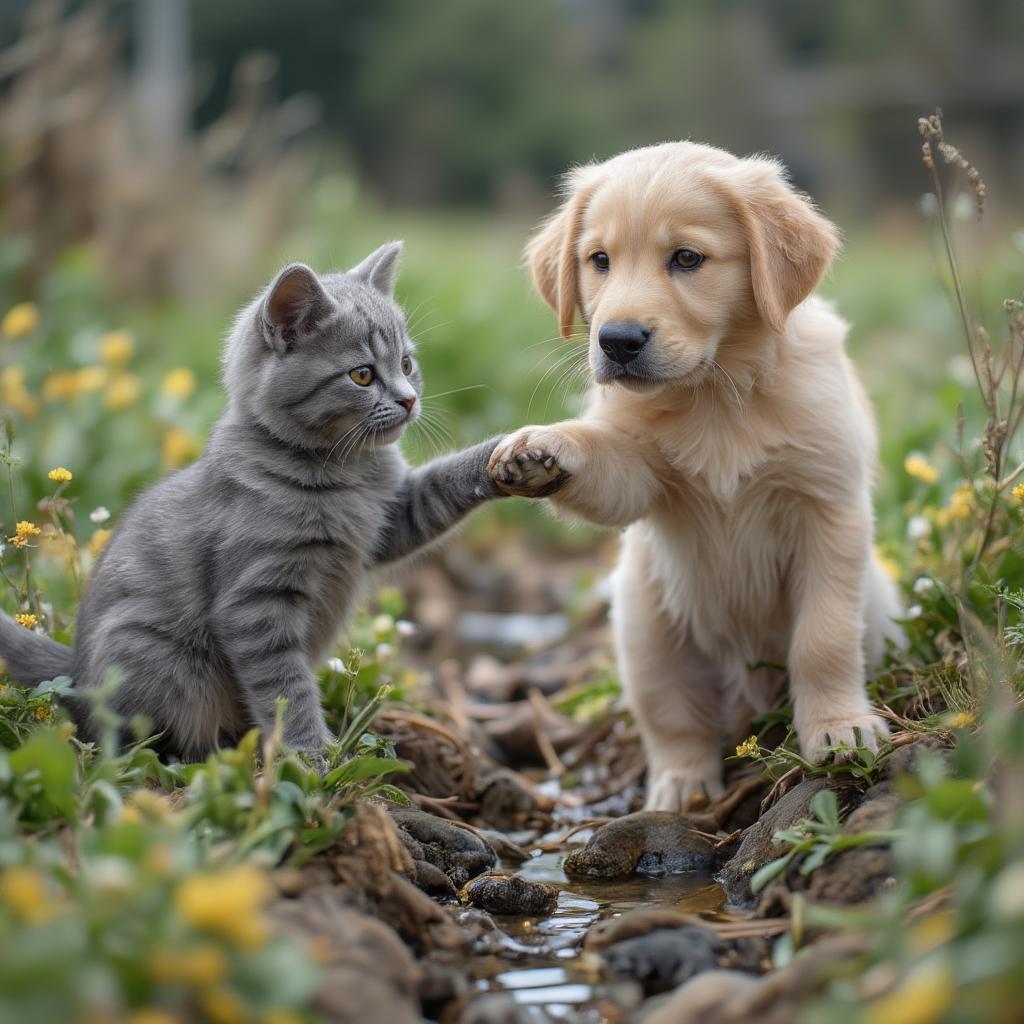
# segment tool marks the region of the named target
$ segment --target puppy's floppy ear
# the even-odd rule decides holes
[[[315,272],[304,264],[294,263],[282,268],[271,284],[261,306],[261,326],[267,342],[278,354],[283,354],[301,338],[310,334],[320,322],[328,316],[333,306],[333,302],[322,286]]]
[[[404,243],[400,240],[386,243],[373,252],[355,267],[350,270],[350,274],[361,279],[378,291],[389,297],[393,297],[395,279],[399,260]]]
[[[585,210],[600,180],[596,172],[596,164],[574,169],[567,175],[565,184],[566,198],[561,207],[545,221],[527,245],[525,256],[537,291],[558,315],[560,333],[566,339],[572,335],[577,309],[583,310],[580,306],[577,246]]]
[[[759,157],[742,160],[729,181],[737,187],[739,212],[749,240],[751,276],[754,296],[762,319],[772,332],[782,334],[789,313],[813,292],[827,271],[839,247],[838,229],[817,211],[807,197],[791,188],[781,165],[773,160]]]

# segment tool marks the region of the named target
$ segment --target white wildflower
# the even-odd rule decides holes
[[[918,540],[929,535],[931,531],[931,524],[927,517],[923,515],[916,515],[909,520],[907,526],[907,534],[909,539],[914,540]]]
[[[90,513],[89,516],[90,520],[95,524],[101,524],[109,520],[111,513],[105,506],[99,506]]]
[[[913,585],[913,591],[920,596],[932,590],[935,585],[934,580],[927,576],[922,576],[917,579]]]

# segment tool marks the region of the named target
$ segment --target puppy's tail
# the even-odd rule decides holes
[[[7,615],[0,613],[0,659],[4,668],[15,681],[24,685],[32,685],[61,676],[71,675],[74,653],[72,648],[20,626]]]

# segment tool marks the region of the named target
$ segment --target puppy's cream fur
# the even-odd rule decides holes
[[[570,336],[578,310],[590,328],[589,359],[596,383],[581,419],[523,428],[497,447],[491,461],[492,476],[511,493],[537,494],[565,480],[551,499],[558,508],[597,524],[626,529],[614,586],[613,620],[622,680],[642,731],[650,768],[647,806],[659,810],[685,809],[695,793],[721,791],[721,742],[734,739],[775,698],[786,667],[801,749],[818,760],[830,745],[861,741],[874,748],[887,729],[869,705],[864,688],[865,669],[880,660],[888,638],[899,643],[897,592],[874,558],[870,489],[877,448],[871,408],[843,349],[846,325],[825,302],[811,296],[837,251],[837,230],[787,184],[781,165],[764,158],[739,159],[723,151],[690,143],[671,143],[630,152],[570,173],[565,202],[532,239],[527,252],[536,287],[558,314],[563,335]],[[623,370],[597,344],[603,323],[637,321],[652,332],[641,356]],[[688,273],[672,266],[672,254],[683,247],[704,255],[704,263]],[[594,252],[607,253],[608,270],[591,263]]]

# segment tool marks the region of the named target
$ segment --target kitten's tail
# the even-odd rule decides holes
[[[26,685],[31,685],[60,676],[71,675],[74,653],[72,648],[20,626],[5,614],[0,613],[0,657],[4,668],[16,682]]]

